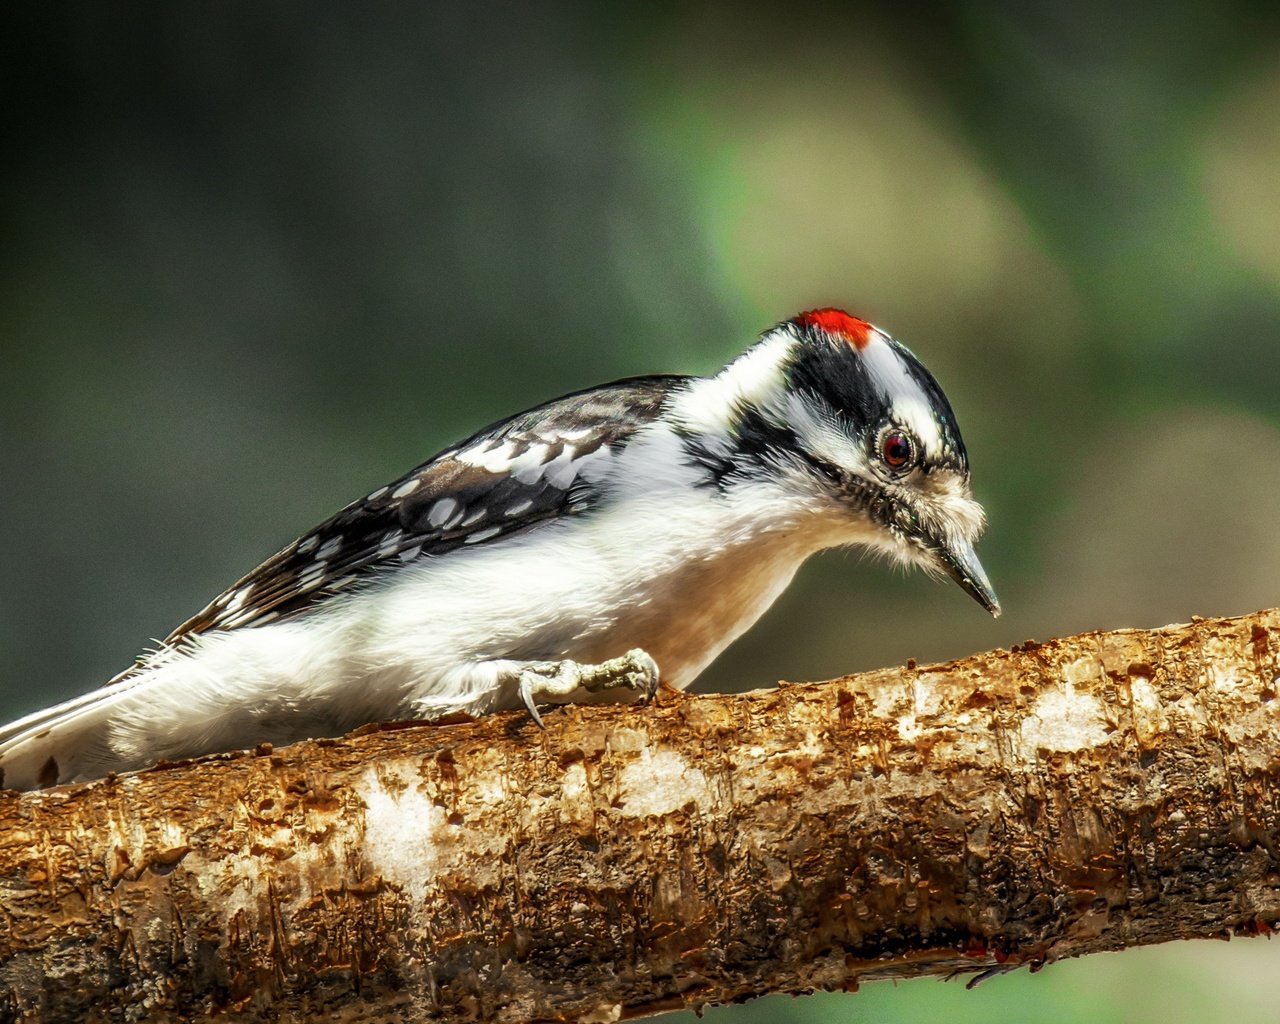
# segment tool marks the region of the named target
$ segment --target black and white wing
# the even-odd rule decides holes
[[[629,379],[563,397],[490,426],[343,510],[256,568],[168,636],[167,645],[204,632],[253,626],[302,613],[349,586],[372,578],[379,570],[421,558],[438,557],[464,546],[491,543],[550,519],[589,510],[600,492],[595,485],[636,431],[659,416],[665,398],[687,377],[652,376]]]

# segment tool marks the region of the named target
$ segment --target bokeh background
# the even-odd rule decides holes
[[[1007,611],[994,623],[956,589],[835,554],[815,560],[774,610],[703,678],[704,688],[742,688],[963,653],[1092,627],[1147,626],[1280,604],[1280,407],[1280,9],[1271,3],[1069,4],[845,5],[465,4],[9,4],[0,18],[0,662],[0,713],[7,717],[96,685],[283,542],[480,424],[566,390],[637,372],[712,372],[770,323],[811,305],[844,304],[913,346],[944,383],[964,429],[991,527],[980,549]],[[713,1021],[1275,1021],[1280,1003],[1280,945],[1253,940],[1130,951],[993,979],[977,989],[926,981],[711,1011]]]

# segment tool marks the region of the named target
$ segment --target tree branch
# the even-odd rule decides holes
[[[0,1020],[361,1020],[600,1021],[772,992],[855,986],[870,979],[992,970],[1175,938],[1266,931],[1280,916],[1280,702],[1276,702],[1280,610],[1159,630],[1094,633],[927,668],[908,667],[738,696],[664,696],[654,708],[573,707],[548,715],[545,733],[517,714],[452,726],[414,726],[175,766],[58,790],[0,797]]]

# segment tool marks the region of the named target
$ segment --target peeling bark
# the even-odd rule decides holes
[[[993,970],[1183,937],[1265,932],[1280,918],[1280,715],[1280,610],[1153,631],[1093,633],[930,667],[908,667],[738,696],[663,696],[655,707],[572,707],[548,715],[545,733],[517,715],[447,726],[414,726],[184,764],[57,790],[0,797],[0,1020],[459,1021],[602,1020],[774,992],[853,987],[872,979]]]

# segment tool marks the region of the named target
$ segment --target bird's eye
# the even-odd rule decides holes
[[[881,458],[888,467],[897,470],[907,467],[915,458],[915,446],[910,436],[902,431],[898,430],[891,430],[882,437],[880,449]]]

